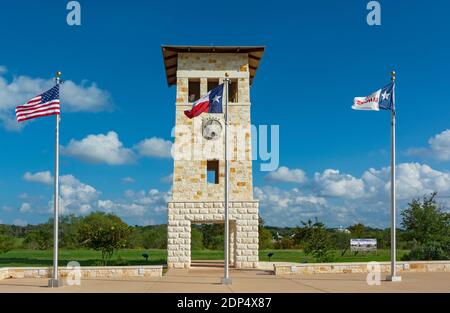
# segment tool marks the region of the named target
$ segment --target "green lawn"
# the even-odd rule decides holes
[[[43,251],[37,250],[25,250],[13,250],[4,254],[0,254],[0,267],[48,266],[52,266],[52,250],[47,250]],[[124,249],[113,255],[110,265],[123,265],[166,264],[166,250],[160,250],[152,249],[148,250],[142,249]],[[77,261],[83,266],[93,266],[100,265],[101,256],[100,252],[84,249],[74,250],[60,249],[60,265],[64,266],[71,261]],[[336,251],[336,262],[358,262],[381,261],[389,261],[390,255],[390,250],[379,250],[377,254],[373,253],[355,255],[348,252],[344,256],[340,256],[340,251]],[[270,250],[274,255],[271,260],[279,262],[303,262],[314,263],[314,258],[306,255],[300,250]],[[194,250],[192,253],[192,260],[214,260],[223,258],[223,251],[199,250]],[[268,261],[267,255],[269,250],[262,250],[260,253],[260,261]],[[151,255],[147,264],[141,254],[145,252]],[[398,250],[398,260],[408,251],[402,250]]]

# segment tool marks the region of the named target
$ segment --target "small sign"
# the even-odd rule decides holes
[[[350,242],[350,249],[352,252],[356,252],[360,251],[362,252],[375,251],[377,250],[377,239],[351,239]]]

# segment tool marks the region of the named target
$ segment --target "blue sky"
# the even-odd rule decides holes
[[[61,163],[63,202],[67,212],[83,214],[93,210],[113,211],[133,224],[163,223],[166,219],[165,202],[169,196],[172,163],[167,154],[174,117],[175,89],[166,87],[160,44],[193,45],[266,45],[266,51],[251,90],[253,124],[280,125],[280,168],[276,173],[259,172],[259,161],[254,162],[255,197],[261,200],[261,215],[270,225],[297,225],[300,220],[316,216],[333,226],[346,225],[359,222],[381,227],[389,224],[389,196],[387,192],[390,136],[389,112],[358,112],[350,109],[353,97],[366,95],[385,85],[393,68],[397,71],[399,206],[403,207],[412,198],[434,190],[439,191],[441,205],[450,208],[450,109],[448,97],[450,64],[449,24],[448,15],[450,4],[446,1],[407,1],[381,1],[381,26],[370,26],[366,23],[367,1],[234,1],[222,2],[200,1],[185,2],[113,1],[81,1],[81,26],[67,26],[66,21],[66,1],[16,1],[4,3],[0,12],[0,146],[0,222],[21,224],[42,222],[49,218],[52,188],[48,171],[52,171],[54,117],[34,120],[18,130],[13,118],[14,106],[46,88],[56,69],[63,71],[67,98],[62,100],[61,144],[63,152]]]

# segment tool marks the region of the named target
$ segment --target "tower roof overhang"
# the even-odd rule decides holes
[[[252,84],[264,52],[265,48],[264,46],[182,46],[162,45],[162,51],[168,86],[175,85],[177,80],[176,77],[178,62],[178,53],[248,53],[248,60],[250,76],[250,84]]]

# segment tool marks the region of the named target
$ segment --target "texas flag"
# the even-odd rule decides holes
[[[385,110],[394,110],[394,94],[393,96],[394,90],[394,84],[392,81],[391,83],[381,89],[380,89],[368,96],[364,97],[355,97],[352,109],[356,110],[360,110],[379,111],[380,109]]]
[[[205,95],[198,100],[194,102],[191,110],[184,111],[186,116],[191,119],[199,115],[204,112],[213,113],[222,113],[222,104],[224,87],[223,83],[211,90]]]

